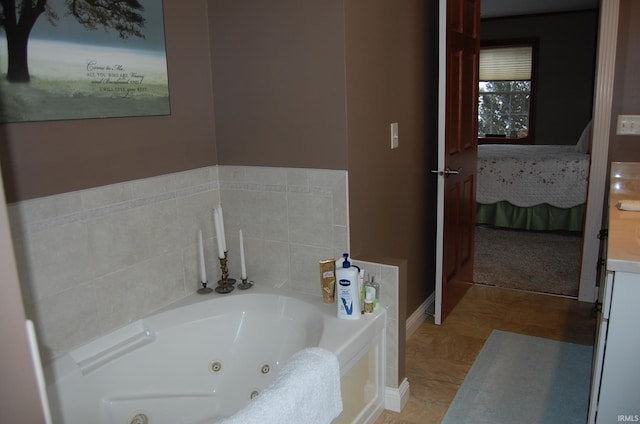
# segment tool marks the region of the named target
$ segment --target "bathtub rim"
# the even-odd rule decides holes
[[[287,292],[281,289],[276,289],[269,287],[255,286],[246,291],[236,290],[227,294],[214,293],[203,295],[194,293],[167,305],[133,322],[95,338],[79,346],[45,364],[44,373],[47,388],[62,382],[67,378],[81,371],[73,355],[92,344],[109,337],[120,338],[129,333],[134,334],[147,330],[145,323],[166,321],[170,316],[178,313],[182,309],[197,305],[206,306],[210,303],[219,302],[233,298],[236,303],[238,297],[245,296],[264,295],[294,299],[305,303],[309,305],[318,318],[322,318],[322,332],[318,346],[334,353],[339,359],[341,376],[347,373],[355,361],[355,357],[367,345],[367,341],[386,328],[387,313],[385,308],[379,307],[373,313],[363,315],[357,320],[347,320],[337,318],[337,304],[324,304],[321,295],[314,295],[298,292]],[[157,331],[161,330],[166,327],[160,327]],[[360,344],[352,343],[359,340]]]

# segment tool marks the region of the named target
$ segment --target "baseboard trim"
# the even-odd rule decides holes
[[[402,382],[398,388],[385,387],[385,409],[395,412],[400,412],[404,407],[408,401],[410,396],[410,389],[408,380],[405,378]]]
[[[408,340],[422,323],[426,320],[426,313],[435,303],[435,292],[433,292],[414,312],[406,321],[406,335],[405,339]]]

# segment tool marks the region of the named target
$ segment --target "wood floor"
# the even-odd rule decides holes
[[[578,302],[574,299],[479,285],[474,285],[441,326],[434,325],[432,319],[422,324],[407,342],[406,355],[406,373],[410,386],[410,399],[401,414],[385,410],[375,424],[417,424],[440,423],[464,378],[489,335],[494,329],[587,345],[592,345],[595,337],[595,317],[592,312],[594,304]]]

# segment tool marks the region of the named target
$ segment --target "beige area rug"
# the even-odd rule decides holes
[[[579,285],[579,271],[582,240],[580,236],[552,233],[506,230],[483,227],[476,227],[475,242],[474,282],[493,286],[577,297]]]

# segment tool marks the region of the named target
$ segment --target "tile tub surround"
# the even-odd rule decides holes
[[[20,202],[8,207],[17,262],[26,312],[35,322],[44,361],[139,318],[196,290],[198,282],[196,245],[198,229],[202,230],[206,257],[214,259],[216,250],[211,209],[220,202],[216,166],[198,169]],[[215,269],[208,266],[208,278],[213,281]]]
[[[398,388],[398,377],[399,373],[398,366],[399,344],[399,325],[398,321],[399,311],[399,270],[397,266],[393,266],[369,262],[354,260],[353,264],[360,267],[365,270],[365,275],[373,276],[380,285],[380,304],[377,306],[387,308],[386,341],[385,353],[386,357],[386,383],[387,387]]]
[[[225,222],[231,275],[240,274],[238,231],[243,230],[248,278],[277,288],[291,289],[318,295],[319,279],[318,260],[339,257],[348,250],[349,244],[348,236],[347,179],[346,171],[283,168],[219,166],[219,179],[220,195],[225,213]]]
[[[202,229],[208,280],[213,283],[219,276],[212,210],[219,202],[223,205],[231,277],[238,278],[240,271],[238,230],[243,229],[248,276],[258,284],[320,295],[318,260],[338,257],[349,248],[348,232],[347,175],[345,171],[279,168],[214,166],[20,202],[8,207],[26,311],[36,323],[44,362],[75,347],[149,314],[194,292],[199,286],[196,244],[198,229]],[[354,264],[361,266],[381,284],[381,304],[388,312],[386,357],[388,385],[396,387],[398,346],[398,267],[354,260]]]

